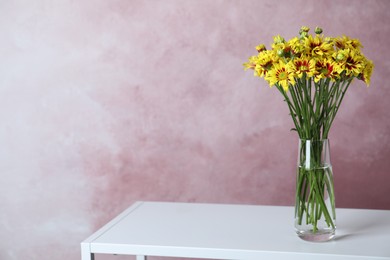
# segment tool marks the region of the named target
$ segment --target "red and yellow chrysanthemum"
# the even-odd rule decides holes
[[[337,79],[339,75],[337,71],[337,67],[336,63],[332,60],[330,59],[326,59],[328,60],[317,60],[315,66],[314,81],[317,82],[321,80],[322,79],[330,78],[333,80]]]
[[[334,38],[334,44],[337,49],[352,49],[361,50],[359,49],[363,46],[362,45],[358,39],[352,39],[344,35],[342,37]]]
[[[365,66],[362,73],[359,75],[359,79],[363,80],[367,85],[370,85],[370,79],[373,71],[374,65],[372,61],[370,60],[366,60]]]
[[[274,64],[273,68],[269,71],[265,77],[265,78],[269,83],[272,86],[279,84],[286,91],[288,91],[290,85],[291,85],[295,84],[295,80],[293,71],[291,71],[291,67],[290,64],[286,64],[280,61],[279,63]]]
[[[333,47],[333,43],[330,41],[325,41],[322,36],[317,35],[313,38],[310,34],[309,36],[305,38],[305,40],[306,54],[315,57],[323,57],[329,55],[331,55],[334,49]]]
[[[302,78],[302,77],[305,73],[308,77],[312,77],[315,73],[315,62],[313,59],[307,58],[296,58],[298,59],[294,59],[292,63],[293,64],[292,69],[294,73],[298,78]]]

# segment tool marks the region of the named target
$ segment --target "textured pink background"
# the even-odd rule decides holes
[[[349,1],[248,1],[169,0],[157,1],[99,0],[95,1],[47,0],[23,1],[2,0],[0,7],[0,259],[80,259],[79,243],[104,223],[138,200],[148,200],[293,205],[297,141],[287,109],[279,93],[248,72],[243,71],[242,63],[255,51],[253,47],[262,42],[269,45],[273,36],[280,33],[287,38],[293,37],[302,25],[323,27],[326,34],[336,36],[344,34],[359,38],[365,47],[364,52],[376,65],[370,88],[358,81],[350,88],[331,133],[332,161],[334,167],[337,207],[390,209],[390,91],[388,78],[390,74],[390,1],[361,0]],[[123,259],[103,257],[97,259]]]

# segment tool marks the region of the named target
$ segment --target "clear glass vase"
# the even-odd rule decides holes
[[[321,242],[330,240],[334,238],[336,229],[335,198],[334,193],[333,174],[330,159],[330,147],[329,142],[326,138],[325,140],[300,140],[299,144],[298,165],[297,169],[296,192],[295,215],[295,228],[299,237],[304,240],[316,242]]]

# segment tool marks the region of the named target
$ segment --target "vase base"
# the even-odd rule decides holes
[[[297,231],[297,235],[303,240],[311,242],[324,242],[332,240],[335,236],[335,230],[324,230],[322,231],[318,231],[315,233],[314,233],[311,231]]]

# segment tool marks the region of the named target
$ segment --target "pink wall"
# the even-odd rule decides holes
[[[294,36],[302,25],[323,27],[326,34],[336,36],[345,34],[362,40],[365,55],[373,59],[376,66],[370,87],[366,88],[361,82],[356,82],[347,95],[331,133],[332,155],[335,177],[337,207],[348,207],[390,209],[390,118],[390,90],[388,77],[390,73],[390,0],[297,1],[241,1],[175,0],[153,1],[101,0],[93,1],[5,0],[0,3],[0,154],[1,187],[0,192],[0,259],[79,259],[79,243],[101,225],[137,200],[149,200],[293,205],[297,138],[290,130],[292,123],[281,95],[248,72],[244,72],[242,65],[254,51],[253,47],[262,42],[269,45],[272,36],[280,33],[287,38]]]

